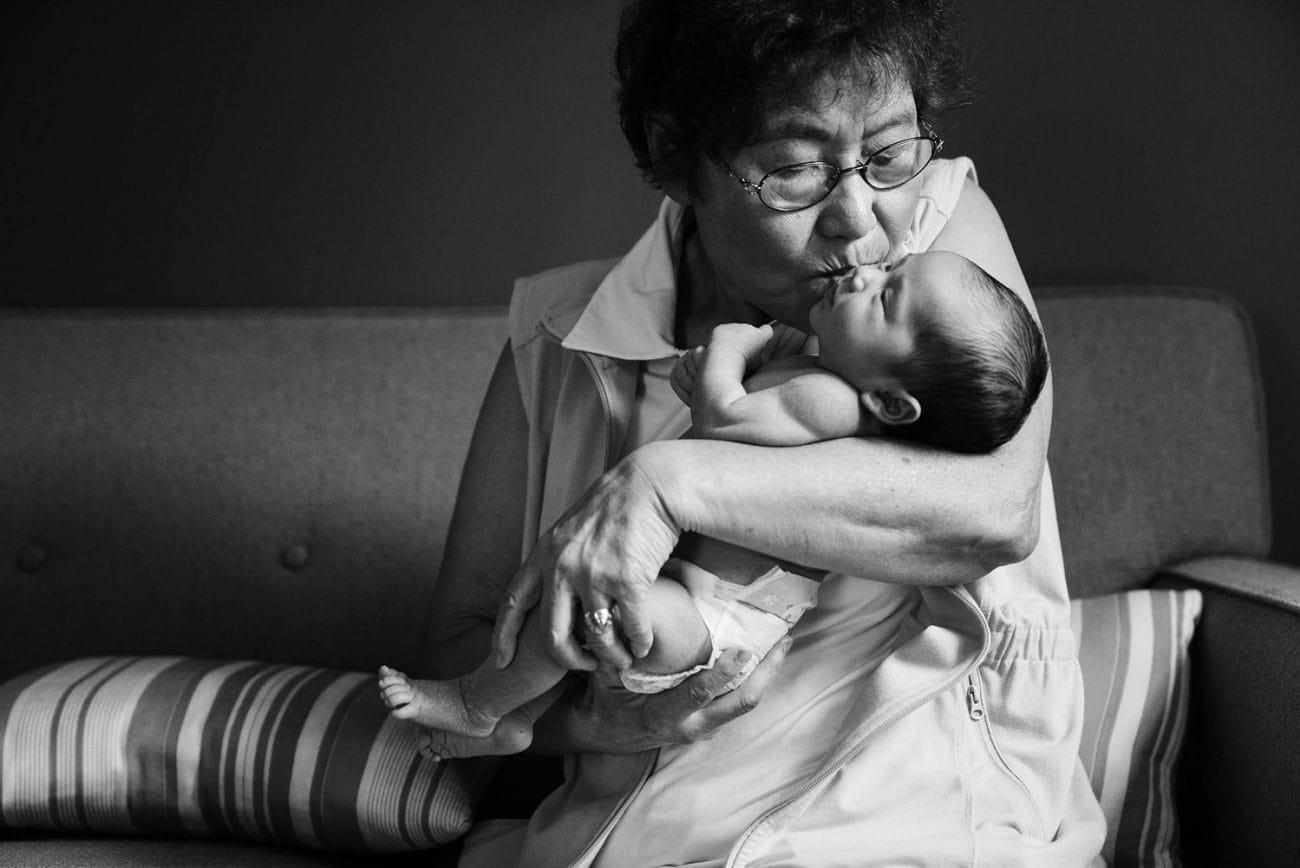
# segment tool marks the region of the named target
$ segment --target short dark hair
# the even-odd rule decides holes
[[[806,97],[824,75],[849,73],[867,84],[896,74],[911,87],[920,117],[932,123],[945,112],[969,103],[963,55],[956,38],[956,17],[951,0],[632,0],[624,7],[615,54],[620,122],[637,164],[652,185],[684,181],[692,190],[703,159],[727,158],[757,137],[766,111]],[[656,164],[652,159],[645,129],[646,118],[659,111],[672,118],[671,154]]]
[[[981,316],[964,335],[947,323],[935,320],[919,327],[915,350],[891,372],[921,405],[921,416],[910,425],[882,426],[886,434],[962,453],[989,453],[1011,439],[1023,424],[1042,389],[1050,365],[1043,333],[1020,297],[973,262],[967,261],[962,280]]]

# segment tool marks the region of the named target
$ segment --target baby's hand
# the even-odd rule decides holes
[[[710,354],[719,351],[734,359],[737,353],[742,358],[744,371],[748,372],[763,362],[763,352],[774,334],[771,323],[758,327],[741,323],[726,323],[713,328],[709,345],[694,348],[683,355],[675,365],[670,381],[676,395],[686,404],[694,408],[693,400],[696,390],[696,384],[709,362]]]
[[[761,353],[773,336],[773,329],[771,323],[758,327],[742,323],[725,323],[714,327],[711,337],[710,347],[721,345],[732,345],[741,351],[751,366],[757,362]]]
[[[672,387],[678,398],[688,406],[692,406],[692,398],[696,382],[700,373],[706,348],[701,345],[687,352],[679,358],[675,365],[670,378]]]

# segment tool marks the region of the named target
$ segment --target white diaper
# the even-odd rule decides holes
[[[755,654],[742,670],[727,686],[730,691],[743,682],[764,655],[782,639],[805,612],[816,604],[819,582],[774,566],[751,584],[742,586],[726,581],[691,563],[674,559],[665,564],[664,574],[686,587],[709,632],[712,648],[707,662],[686,671],[666,675],[648,674],[632,668],[620,672],[621,681],[628,691],[645,694],[657,693],[676,686],[697,672],[713,667],[723,650],[734,648],[747,648]]]

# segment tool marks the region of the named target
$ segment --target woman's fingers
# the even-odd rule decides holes
[[[626,598],[620,601],[620,629],[633,657],[640,659],[648,654],[653,643],[653,632],[650,620],[646,613],[642,595],[633,596],[629,594]]]
[[[578,601],[566,584],[553,588],[549,598],[543,598],[547,626],[547,640],[556,661],[569,670],[589,671],[597,667],[597,658],[583,650],[575,635],[574,614]]]
[[[741,683],[718,697],[701,712],[702,724],[710,733],[726,723],[753,710],[769,688],[782,665],[793,640],[788,635],[767,653]],[[748,661],[735,657],[725,663],[714,667],[729,674],[723,688],[732,686]]]
[[[625,647],[620,637],[621,623],[622,619],[621,608],[617,608],[613,602],[604,596],[593,596],[585,605],[582,628],[587,648],[598,660],[618,670],[626,669],[632,665],[633,659]]]
[[[529,561],[524,564],[511,579],[504,598],[498,609],[493,631],[493,663],[497,669],[504,668],[513,659],[518,635],[527,614],[539,599],[541,591],[541,574]]]
[[[678,536],[678,529],[665,510],[652,478],[634,453],[594,482],[539,542],[530,557],[542,576],[542,601],[538,614],[544,626],[544,641],[557,662],[569,669],[588,670],[595,668],[598,658],[625,667],[627,662],[601,629],[596,637],[593,654],[586,654],[579,643],[588,637],[576,630],[585,613],[619,606],[622,636],[628,639],[636,656],[647,654],[652,642],[652,629],[643,602],[663,563],[669,558]]]
[[[692,677],[678,687],[652,698],[663,700],[660,705],[647,712],[657,719],[657,728],[676,728],[676,741],[687,743],[710,738],[717,729],[754,709],[770,686],[775,675],[784,661],[792,639],[787,637],[767,653],[742,682],[733,688],[733,683],[750,663],[753,653],[740,649],[732,649],[722,654],[715,666]]]

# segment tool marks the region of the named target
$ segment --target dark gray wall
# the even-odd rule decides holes
[[[612,0],[351,3],[341,0],[73,3],[26,2],[0,19],[0,303],[11,305],[495,304],[505,302],[513,276],[576,259],[619,254],[637,236],[656,205],[625,155],[612,112],[608,55],[617,12]],[[1289,334],[1300,322],[1300,98],[1300,3],[1270,2],[969,0],[964,5],[981,99],[948,129],[951,152],[972,155],[1010,230],[1031,283],[1132,282],[1201,284],[1228,290],[1244,303],[1257,325],[1269,395],[1277,555],[1300,564],[1300,408],[1292,398],[1300,375],[1300,343]]]

